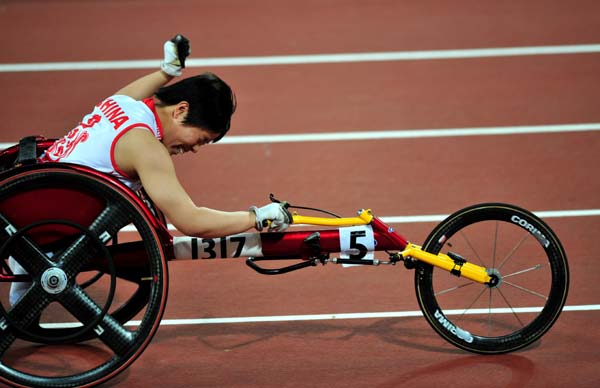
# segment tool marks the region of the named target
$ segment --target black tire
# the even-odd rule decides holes
[[[3,298],[0,320],[0,382],[15,386],[50,387],[90,387],[107,381],[126,369],[146,348],[158,328],[166,304],[168,284],[167,261],[163,245],[151,218],[132,192],[109,182],[100,175],[66,165],[44,164],[32,168],[16,169],[0,175],[0,243],[4,254],[14,257],[23,267],[28,266],[28,271],[35,281],[21,299],[13,307]],[[61,225],[62,220],[54,221],[61,212],[52,210],[75,206],[78,211],[69,214],[77,215],[85,210],[88,204],[83,201],[72,202],[80,194],[96,205],[88,216],[89,222],[83,222],[75,216],[65,215],[63,220],[78,224],[76,234],[69,244],[51,259],[44,254],[48,245],[43,245],[39,236],[54,233],[53,226]],[[141,239],[142,253],[125,264],[116,261],[112,273],[104,269],[112,258],[107,250],[98,248],[100,240],[107,242],[106,236],[113,236],[126,225],[133,225]],[[55,295],[48,293],[39,277],[49,269],[59,268],[71,279],[65,289]],[[110,302],[103,293],[115,274],[117,278],[117,293],[125,297],[117,310],[108,309]],[[49,328],[52,324],[39,325],[40,318],[57,316],[77,324],[78,328]],[[105,273],[102,280],[93,279],[91,287],[80,287],[77,278],[88,271],[93,275],[99,270]],[[32,339],[28,333],[38,336],[68,336],[76,339],[60,343]],[[15,205],[28,199],[38,209],[23,217],[24,209]],[[26,228],[34,223],[30,219],[39,216],[43,229],[36,234]],[[70,202],[61,202],[62,194],[49,199],[45,197],[50,189],[65,193]],[[137,321],[129,326],[124,321],[138,312]],[[7,239],[7,231],[12,227],[17,238]],[[8,287],[0,283],[5,296]],[[33,364],[27,360],[31,357],[37,360]],[[0,256],[0,262],[7,259]]]
[[[500,354],[514,351],[532,344],[548,331],[557,319],[566,301],[569,279],[567,258],[561,243],[551,229],[541,220],[530,212],[512,205],[494,203],[471,206],[454,213],[441,223],[430,233],[423,246],[424,250],[433,253],[456,253],[471,262],[485,267],[501,281],[497,286],[484,285],[452,275],[448,272],[424,263],[418,263],[415,275],[415,285],[418,302],[425,318],[435,331],[450,343],[467,351],[484,354]]]

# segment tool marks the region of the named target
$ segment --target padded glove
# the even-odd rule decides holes
[[[279,232],[284,230],[289,227],[289,225],[293,223],[293,217],[287,209],[287,203],[272,203],[259,208],[255,206],[251,207],[250,211],[254,212],[256,216],[256,224],[255,226],[258,231],[262,231],[264,227],[268,226],[268,231],[275,231]]]
[[[185,61],[191,52],[189,41],[185,36],[179,34],[170,40],[164,43],[164,59],[161,63],[161,67],[162,71],[171,76],[180,76],[182,73],[182,69],[185,68]]]

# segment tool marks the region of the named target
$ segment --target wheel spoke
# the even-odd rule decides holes
[[[134,338],[134,334],[123,327],[124,326],[107,313],[101,320],[99,324],[94,327],[94,330],[99,339],[111,349],[116,354],[120,356],[125,354],[133,344]],[[96,319],[102,314],[102,310],[90,296],[82,289],[76,285],[60,296],[59,301],[63,306],[69,312],[84,325],[92,320]]]
[[[510,309],[512,313],[517,320],[521,326],[521,327],[525,327],[525,325],[521,320],[517,314],[513,307],[507,299],[502,291],[498,288],[498,292],[501,296],[502,298]]]
[[[482,288],[480,293],[474,298],[470,305],[467,306],[459,316],[460,319],[472,308],[476,301],[477,302],[479,300],[485,291],[485,288]]]
[[[57,261],[62,269],[71,276],[74,276],[80,272],[91,259],[99,253],[99,249],[97,242],[87,235],[82,235],[65,250],[60,256]],[[131,222],[122,215],[126,213],[121,205],[117,204],[109,204],[96,218],[89,228],[91,232],[99,238],[101,243],[104,244],[125,225]]]
[[[447,289],[436,292],[435,291],[435,296],[437,296],[450,292],[455,291],[464,287],[469,286],[475,284],[474,282],[469,282],[463,284],[448,288]]]
[[[11,332],[6,329],[2,329],[0,339],[0,358],[10,347],[16,339],[15,335]],[[3,318],[0,318],[0,323],[3,327],[7,325],[6,320],[5,322]]]
[[[34,284],[8,311],[9,318],[14,322],[20,325],[27,326],[36,319],[51,302],[51,300],[46,292],[39,285]]]
[[[485,265],[483,262],[483,261],[478,253],[475,249],[470,241],[467,237],[465,233],[461,230],[460,233],[463,238],[467,244],[473,252],[479,261],[479,262],[482,266],[486,266]]]
[[[518,242],[502,261],[500,264],[497,269],[500,270],[517,251],[521,246],[528,238],[530,233],[526,233],[522,239]]]
[[[544,266],[540,264],[536,264],[535,266],[525,269],[508,274],[502,276],[503,280],[504,279],[514,276],[523,274],[532,271],[539,270]]]
[[[26,271],[34,276],[39,275],[44,271],[54,265],[48,257],[39,247],[38,245],[25,236],[15,237],[15,240],[9,248],[9,252],[5,252],[6,254],[10,253]],[[17,232],[15,227],[0,213],[0,229],[4,231],[9,237]]]
[[[482,288],[481,292],[479,292],[479,293],[468,306],[464,309],[462,313],[458,316],[457,321],[462,319],[464,316],[480,298],[483,294],[485,292],[486,288]]]
[[[77,275],[80,271],[89,261],[93,257],[98,253],[98,248],[92,239],[86,235],[82,235],[74,242],[58,257],[57,261],[59,265],[69,276],[73,277]]]
[[[496,263],[496,255],[498,236],[498,232],[499,224],[497,220],[495,223],[495,229],[493,243],[492,263],[492,268],[494,268]]]
[[[104,242],[108,242],[108,239],[119,231],[124,226],[129,224],[133,221],[128,215],[129,213],[122,203],[118,202],[116,203],[109,203],[107,207],[102,211],[90,226],[90,230],[98,236]]]
[[[518,289],[524,292],[541,298],[547,301],[548,297],[544,295],[534,291],[518,285],[507,281],[503,281],[503,284],[506,284]]]
[[[489,293],[488,310],[488,336],[491,336],[492,328],[492,300],[493,296],[492,289],[490,288],[488,289]]]
[[[51,302],[46,293],[37,285],[33,285],[20,299],[17,303],[8,310],[7,314],[10,322],[7,322],[4,318],[0,318],[0,327],[4,332],[0,341],[0,355],[4,354],[16,338],[13,330],[10,330],[10,325],[17,325],[21,328],[26,328],[37,321],[42,312]]]

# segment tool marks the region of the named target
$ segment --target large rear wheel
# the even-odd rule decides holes
[[[21,298],[11,305],[8,300],[10,282],[0,283],[0,381],[15,386],[58,387],[92,386],[106,381],[127,368],[145,349],[159,326],[166,302],[168,281],[166,256],[159,236],[150,218],[132,193],[108,182],[100,176],[61,166],[42,165],[31,169],[18,170],[0,176],[0,260],[4,274],[10,274],[9,259],[16,261],[27,273],[28,282],[18,281],[27,287]],[[125,226],[139,235],[130,255],[114,256],[121,244],[111,245],[111,240]]]

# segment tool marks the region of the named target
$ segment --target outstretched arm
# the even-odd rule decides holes
[[[249,211],[239,211],[229,212],[196,206],[192,200],[178,181],[172,161],[166,148],[148,130],[135,128],[129,131],[118,141],[115,150],[115,159],[119,168],[131,176],[138,176],[151,199],[177,229],[188,236],[207,237],[220,237],[240,233],[254,227],[259,231],[268,225],[270,230],[281,231],[286,229],[293,221],[292,217],[283,204],[273,203],[258,208],[253,206]]]
[[[219,237],[238,233],[248,230],[256,225],[256,217],[253,212],[247,211],[226,212],[203,207],[197,207],[184,189],[177,178],[173,163],[167,149],[148,131],[144,129],[132,129],[119,140],[115,148],[115,160],[120,169],[131,175],[137,175],[149,196],[156,205],[179,231],[189,236],[212,237]]]

